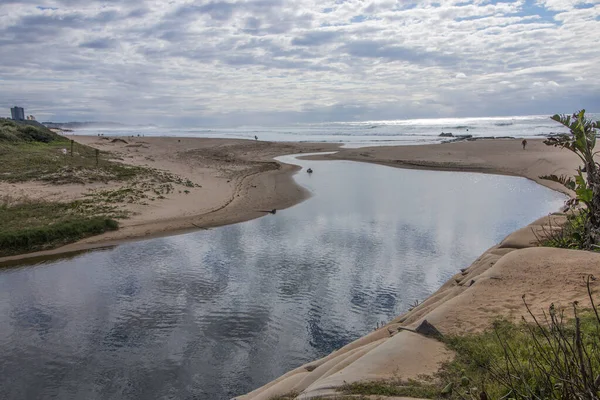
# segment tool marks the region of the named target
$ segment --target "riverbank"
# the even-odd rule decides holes
[[[126,137],[122,138],[68,135],[69,139],[112,155],[114,160],[130,166],[141,167],[165,172],[177,178],[179,183],[168,189],[168,193],[150,193],[151,198],[142,192],[136,199],[120,194],[140,189],[113,182],[51,184],[34,181],[14,183],[0,183],[0,191],[22,198],[55,201],[73,201],[92,195],[118,208],[129,217],[121,220],[119,230],[108,232],[51,250],[0,258],[0,263],[35,257],[41,257],[114,245],[127,241],[220,226],[245,221],[265,215],[265,211],[290,207],[305,199],[309,194],[294,182],[292,175],[298,170],[295,166],[276,162],[274,158],[281,155],[337,150],[335,154],[309,157],[315,159],[341,159],[382,164],[395,167],[491,173],[526,177],[553,189],[569,194],[567,189],[555,182],[539,178],[543,175],[570,175],[577,166],[577,157],[569,152],[546,146],[539,140],[530,140],[526,150],[521,149],[520,140],[502,139],[415,146],[374,147],[354,149],[339,149],[338,145],[330,143],[287,143],[224,139],[146,137]]]
[[[552,303],[557,311],[565,310],[568,314],[574,301],[583,309],[591,307],[584,278],[600,274],[600,254],[582,251],[537,247],[538,237],[545,231],[554,229],[564,220],[563,216],[554,215],[542,218],[511,234],[500,243],[483,253],[475,262],[452,277],[438,290],[414,308],[374,331],[321,359],[303,365],[246,395],[235,397],[239,400],[341,398],[341,390],[354,383],[373,382],[406,382],[433,379],[444,363],[452,359],[453,353],[440,341],[420,329],[425,320],[444,335],[460,335],[481,332],[490,327],[493,321],[502,318],[517,322],[528,313],[522,300],[525,300],[536,317],[540,319]],[[591,281],[592,290],[596,291],[600,284],[596,281]],[[371,398],[377,399],[398,398],[379,395]]]
[[[128,217],[120,220],[118,230],[90,237],[54,249],[0,258],[0,262],[6,262],[73,252],[114,245],[127,241],[214,227],[245,221],[262,216],[269,210],[286,208],[296,204],[308,196],[308,192],[294,183],[292,176],[298,167],[277,162],[274,158],[283,154],[327,151],[336,149],[337,145],[331,144],[277,143],[242,140],[187,138],[160,138],[77,136],[68,135],[77,143],[100,150],[102,154],[110,154],[112,161],[170,176],[166,184],[148,186],[145,182],[102,182],[52,183],[33,180],[22,182],[0,182],[0,193],[7,193],[13,198],[30,201],[71,202],[91,198],[115,208]]]
[[[321,359],[301,366],[248,394],[235,398],[241,400],[336,398],[344,394],[343,389],[354,383],[375,382],[406,382],[436,376],[442,365],[453,358],[453,353],[441,342],[424,334],[420,327],[426,321],[444,335],[460,335],[481,332],[489,328],[494,320],[501,318],[517,321],[527,314],[524,299],[536,317],[541,317],[552,303],[557,310],[569,310],[573,302],[579,302],[581,308],[591,307],[584,278],[600,273],[600,254],[581,251],[537,247],[538,239],[564,223],[565,217],[559,214],[541,218],[529,225],[512,233],[501,242],[485,252],[467,268],[461,270],[424,301],[380,328]],[[525,151],[520,146],[520,140],[487,140],[412,147],[377,147],[357,149],[343,149],[335,154],[305,157],[309,159],[339,159],[374,163],[403,168],[478,172],[522,176],[564,193],[571,195],[562,185],[540,178],[544,175],[572,175],[578,164],[576,156],[569,152],[544,145],[542,140],[531,140]],[[592,281],[592,290],[598,289],[598,282]],[[372,398],[396,398],[379,395]]]
[[[394,146],[368,147],[353,149],[340,149],[337,153],[321,156],[312,156],[311,159],[328,159],[333,160],[340,159],[354,161],[375,163],[395,167],[404,168],[467,172],[476,172],[525,177],[552,189],[568,195],[573,193],[560,184],[540,177],[545,175],[570,176],[574,175],[580,161],[576,155],[569,151],[545,145],[542,139],[529,139],[526,149],[522,149],[521,139],[479,139],[479,140],[454,142],[428,145],[410,146]]]

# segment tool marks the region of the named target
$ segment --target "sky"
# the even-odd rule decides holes
[[[409,0],[233,0],[227,1],[139,0],[0,0],[0,116],[10,116],[10,106],[19,105],[42,121],[108,121],[179,126],[259,125],[393,119],[569,113],[582,108],[600,112],[600,0],[518,0],[514,1],[456,0],[413,1]]]

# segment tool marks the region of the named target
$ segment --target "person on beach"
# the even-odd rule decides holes
[[[523,150],[525,150],[527,144],[527,140],[525,139],[523,139],[522,142]]]
[[[254,136],[255,140],[258,140],[258,137],[256,135]]]

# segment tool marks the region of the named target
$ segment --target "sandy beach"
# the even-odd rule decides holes
[[[76,136],[69,135],[68,139],[111,153],[116,161],[135,166],[147,167],[170,173],[189,184],[176,186],[176,190],[166,196],[156,197],[149,203],[124,203],[118,205],[131,214],[129,218],[120,221],[120,230],[92,237],[51,250],[0,258],[0,262],[47,256],[113,245],[129,240],[180,233],[241,222],[264,216],[268,210],[288,208],[309,196],[305,190],[294,183],[292,176],[298,167],[277,162],[273,158],[285,154],[319,152],[335,150],[338,146],[333,144],[286,143],[240,140],[160,137],[154,138],[125,137],[120,139],[94,136]],[[10,193],[14,198],[42,199],[52,201],[71,201],[80,199],[92,191],[118,190],[122,185],[116,182],[56,185],[33,181],[21,183],[0,183],[0,193]]]
[[[287,208],[305,199],[309,193],[294,183],[292,176],[297,170],[296,166],[275,162],[274,157],[290,154],[338,151],[334,155],[310,156],[315,159],[340,159],[381,164],[395,167],[491,173],[526,177],[551,188],[569,194],[563,186],[551,181],[540,179],[539,175],[570,174],[577,168],[577,157],[566,151],[544,145],[542,140],[530,140],[526,150],[521,149],[520,140],[498,139],[415,146],[373,147],[346,149],[331,143],[290,143],[221,139],[159,137],[126,137],[121,140],[105,137],[68,135],[69,139],[113,154],[115,160],[130,165],[148,167],[168,172],[192,183],[194,187],[180,187],[172,193],[147,204],[121,204],[132,216],[121,221],[119,230],[92,237],[52,250],[1,258],[0,262],[12,261],[78,251],[117,244],[124,241],[177,233],[182,233],[240,222],[263,216],[267,210]],[[13,184],[1,183],[0,191],[10,193],[16,197],[57,201],[70,201],[81,198],[93,190],[114,190],[120,187],[114,183],[53,185],[35,182]]]
[[[185,138],[125,138],[119,140],[88,136],[72,136],[76,141],[112,153],[115,160],[131,165],[148,167],[171,173],[189,182],[164,198],[148,204],[126,204],[132,217],[122,221],[119,231],[96,236],[50,251],[5,258],[0,262],[31,257],[44,257],[117,244],[123,241],[190,231],[239,222],[263,216],[267,210],[291,207],[310,195],[291,178],[299,167],[276,162],[273,157],[289,154],[338,151],[334,154],[307,157],[312,159],[345,160],[375,163],[394,167],[489,173],[524,177],[556,190],[570,194],[562,185],[540,178],[541,175],[571,175],[578,166],[578,158],[568,151],[546,146],[541,140],[531,140],[524,151],[519,140],[506,139],[470,141],[420,146],[374,147],[340,150],[336,144],[280,143],[240,140]],[[268,384],[238,399],[264,400],[291,392],[298,393],[298,400],[322,396],[336,397],[338,387],[348,383],[378,379],[412,379],[435,374],[441,363],[450,359],[452,354],[442,343],[413,331],[426,319],[444,334],[461,334],[481,331],[489,327],[492,320],[501,316],[517,320],[525,313],[522,301],[523,294],[534,312],[539,314],[552,303],[564,308],[574,301],[587,305],[584,277],[588,274],[600,274],[600,255],[588,252],[536,247],[539,234],[559,225],[564,219],[563,215],[547,216],[513,233],[454,276],[433,294],[411,310],[371,333],[318,360],[297,368]],[[25,197],[58,200],[78,199],[88,191],[116,188],[113,183],[59,186],[28,182],[0,187]]]
[[[310,157],[316,159],[341,159],[355,161],[376,163],[395,167],[404,168],[450,171],[476,172],[524,177],[555,190],[570,195],[570,191],[560,184],[539,177],[546,175],[573,175],[578,166],[579,160],[576,155],[568,151],[545,145],[542,139],[530,139],[524,151],[520,139],[480,139],[478,140],[414,146],[389,146],[369,147],[353,149],[341,149],[336,154]]]

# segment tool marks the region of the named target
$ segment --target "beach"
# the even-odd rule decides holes
[[[298,203],[308,196],[307,192],[293,182],[292,175],[297,171],[297,167],[276,162],[273,157],[285,154],[330,151],[336,149],[336,145],[323,143],[315,144],[281,143],[228,139],[174,138],[141,138],[135,137],[113,138],[94,136],[78,136],[69,135],[68,139],[111,153],[115,161],[130,165],[153,169],[171,174],[187,184],[177,185],[178,189],[166,196],[155,197],[151,203],[145,202],[123,203],[119,205],[130,214],[129,218],[121,220],[119,230],[95,236],[51,250],[0,258],[0,262],[72,252],[113,245],[124,241],[192,231],[241,222],[262,216],[272,209],[284,209]],[[0,183],[0,192],[10,193],[14,198],[39,199],[51,201],[71,201],[83,198],[92,191],[108,192],[118,190],[123,186],[117,182],[56,185],[34,181],[19,183]]]
[[[478,139],[478,140],[411,146],[396,146],[366,147],[354,149],[342,149],[336,153],[324,156],[314,156],[313,159],[340,159],[363,162],[370,162],[395,167],[447,171],[470,172],[476,172],[524,177],[542,185],[569,195],[572,193],[561,184],[540,178],[545,175],[572,176],[579,165],[577,156],[566,150],[545,145],[542,139],[529,139],[526,148],[522,148],[521,139]]]
[[[312,160],[340,160],[378,164],[400,168],[484,173],[523,177],[564,193],[571,193],[550,180],[540,179],[541,175],[571,175],[578,164],[576,156],[566,151],[546,146],[539,140],[530,140],[526,149],[522,149],[520,140],[505,139],[466,141],[434,145],[339,149],[336,144],[280,143],[227,139],[159,138],[73,136],[78,142],[110,153],[117,162],[168,172],[181,178],[174,192],[146,204],[124,204],[132,214],[130,218],[121,221],[121,229],[49,251],[17,256],[11,260],[39,257],[44,260],[67,253],[114,245],[128,241],[187,232],[240,222],[268,215],[269,210],[290,207],[308,198],[311,194],[292,179],[300,167],[274,160],[279,155],[337,151],[335,154],[300,157]],[[513,233],[481,255],[471,266],[466,265],[430,296],[414,305],[408,312],[394,318],[367,335],[344,346],[323,358],[298,367],[240,399],[270,399],[275,396],[297,393],[301,399],[323,396],[336,396],[339,388],[348,383],[384,379],[416,379],[424,375],[434,375],[442,363],[452,358],[452,352],[436,340],[417,332],[425,319],[445,335],[481,332],[500,316],[517,320],[525,313],[522,294],[537,316],[553,302],[562,309],[574,301],[587,305],[584,278],[590,273],[598,275],[599,255],[586,252],[536,247],[539,237],[564,222],[564,215],[545,216]],[[72,200],[84,195],[88,190],[117,190],[115,183],[53,185],[29,182],[10,185],[12,191],[25,196],[57,200]],[[264,257],[265,252],[278,252],[263,241],[263,250],[250,252]],[[319,178],[326,168],[314,161],[314,178]],[[363,195],[377,197],[378,189]],[[298,247],[292,236],[289,246]],[[277,224],[278,218],[272,218],[268,224]],[[237,331],[239,321],[229,328]],[[238,252],[232,243],[229,252]],[[351,176],[346,185],[353,188]],[[436,219],[444,219],[440,210]]]
[[[92,237],[51,250],[0,258],[0,262],[84,250],[117,244],[124,241],[210,228],[244,221],[264,216],[268,210],[289,208],[309,196],[306,190],[294,183],[292,176],[298,171],[296,166],[276,162],[274,158],[280,155],[336,151],[336,154],[312,156],[313,159],[345,160],[376,163],[395,167],[406,168],[489,173],[524,177],[555,190],[568,194],[568,190],[558,183],[539,178],[543,175],[572,175],[579,163],[576,156],[566,151],[544,145],[542,140],[531,139],[526,149],[522,150],[520,140],[512,139],[486,139],[429,145],[368,147],[353,149],[342,148],[332,143],[302,143],[253,141],[249,140],[158,137],[127,137],[119,138],[98,136],[68,135],[69,139],[111,153],[116,161],[135,166],[147,167],[170,173],[193,184],[156,199],[150,204],[121,204],[132,216],[121,221],[119,230]],[[101,191],[118,190],[119,186],[111,182],[103,183],[56,185],[34,182],[19,183],[0,183],[0,189],[16,197],[57,201],[71,201],[83,197],[92,190]]]

